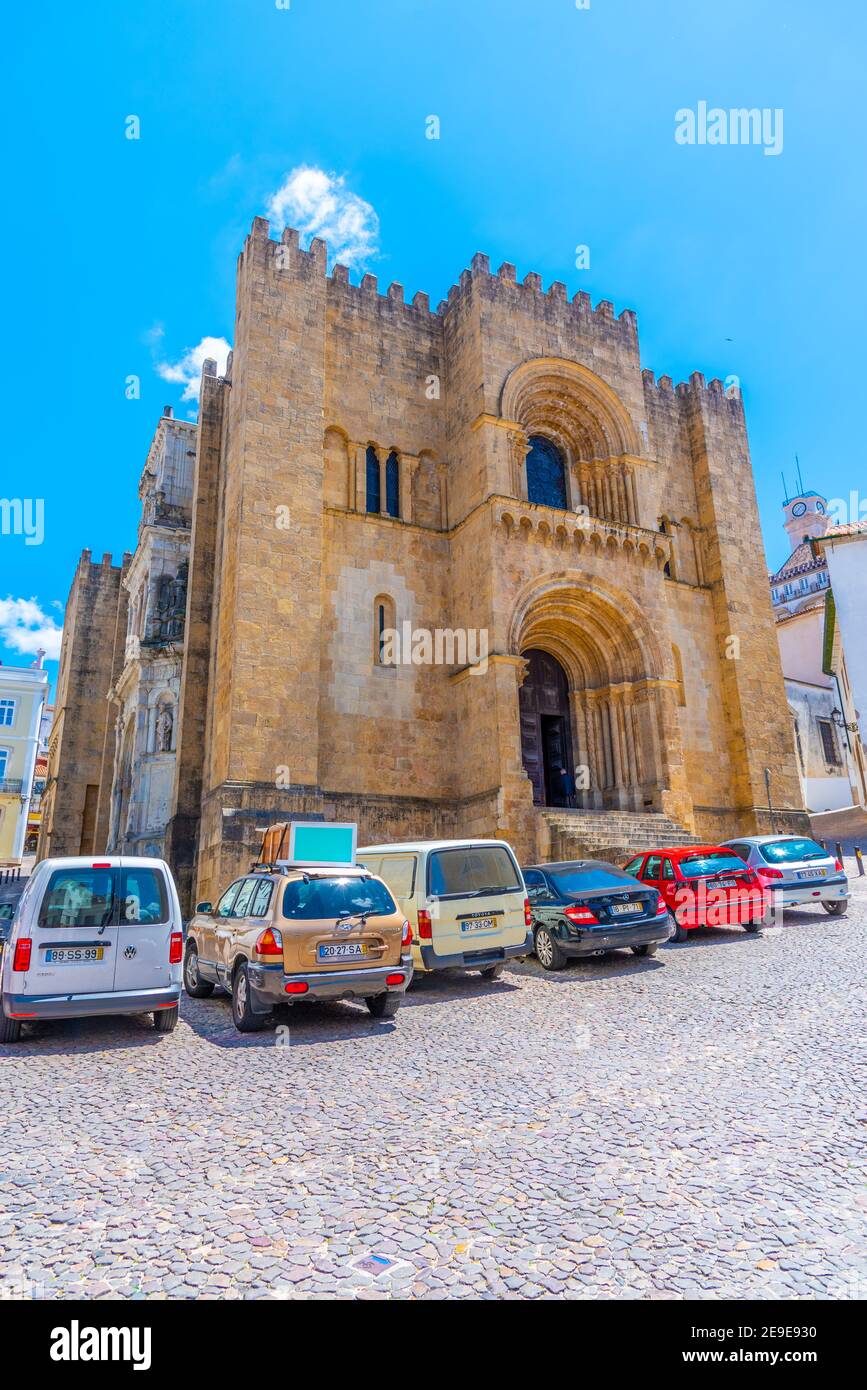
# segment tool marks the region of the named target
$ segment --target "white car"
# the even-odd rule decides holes
[[[841,862],[814,840],[793,835],[763,835],[742,837],[724,842],[724,846],[740,857],[756,872],[764,889],[773,892],[776,906],[789,907],[821,904],[829,914],[837,916],[845,914],[849,896],[848,880]]]
[[[177,1022],[182,979],[183,929],[177,890],[169,866],[159,858],[91,857],[45,859],[37,864],[23,891],[0,955],[0,1042],[17,1042],[23,1022],[111,1014],[152,1013],[157,1032],[171,1033]]]

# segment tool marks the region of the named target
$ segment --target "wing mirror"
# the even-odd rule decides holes
[[[212,911],[212,903],[209,901],[205,901],[197,904],[195,910],[197,914],[210,914]]]

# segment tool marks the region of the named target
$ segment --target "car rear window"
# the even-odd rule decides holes
[[[112,869],[82,868],[58,869],[52,872],[39,911],[39,926],[52,929],[83,927],[105,927],[113,921],[115,876]]]
[[[744,873],[744,863],[739,857],[727,852],[688,856],[680,859],[679,866],[683,877],[689,879],[699,878],[712,875],[724,871],[728,871],[740,873]]]
[[[759,844],[758,848],[763,859],[770,864],[787,863],[806,860],[827,859],[831,857],[826,849],[810,838],[793,839]]]
[[[429,864],[429,889],[431,896],[441,898],[480,895],[522,890],[523,886],[512,858],[505,848],[498,846],[467,846],[460,848],[436,851],[431,854]]]
[[[577,868],[550,875],[558,892],[565,896],[577,896],[589,890],[608,889],[615,891],[636,886],[624,883],[624,874],[604,865],[596,865],[583,868]]]
[[[125,868],[120,871],[119,920],[121,925],[166,923],[169,919],[168,898],[164,876],[158,869],[143,868]]]
[[[331,878],[311,878],[307,881],[293,880],[286,884],[283,897],[283,917],[292,920],[312,920],[350,915],[389,915],[397,911],[394,900],[385,885],[375,878],[335,877]]]

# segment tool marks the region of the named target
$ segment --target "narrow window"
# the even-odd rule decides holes
[[[529,450],[526,461],[527,477],[527,493],[529,501],[565,510],[568,504],[567,497],[565,467],[562,455],[556,445],[543,436],[530,436],[529,441]]]
[[[389,516],[395,518],[400,518],[400,473],[399,460],[396,452],[392,451],[389,455],[386,465],[386,509]]]
[[[378,595],[374,602],[374,664],[390,669],[396,665],[394,649],[396,629],[396,610],[393,600],[387,595]]]
[[[840,766],[840,759],[832,723],[828,720],[818,718],[817,723],[822,743],[823,753],[826,764],[830,766]]]
[[[13,699],[0,699],[0,726],[12,726],[15,717],[16,701]]]
[[[379,459],[375,448],[371,445],[367,448],[366,461],[366,509],[368,513],[380,513],[381,507],[380,472]]]

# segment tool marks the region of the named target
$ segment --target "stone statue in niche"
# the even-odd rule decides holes
[[[188,564],[185,560],[180,566],[176,575],[160,577],[157,604],[157,635],[160,640],[169,641],[182,638],[184,633],[188,571]]]
[[[156,752],[161,753],[172,752],[173,718],[172,707],[168,704],[164,704],[160,709],[157,715],[155,730],[156,740]]]

